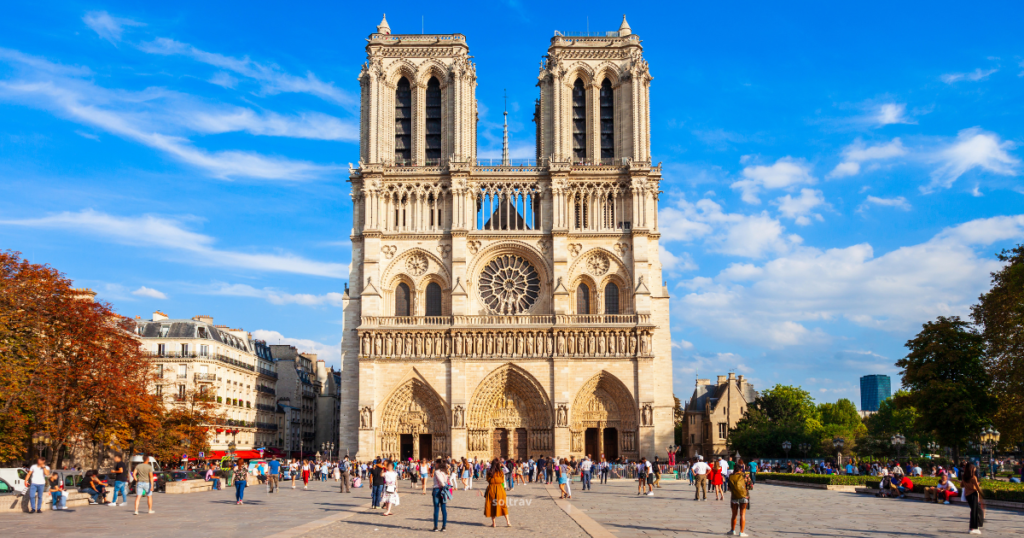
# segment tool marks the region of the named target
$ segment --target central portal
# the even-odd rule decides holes
[[[533,376],[520,367],[507,363],[493,372],[477,387],[469,406],[467,420],[469,448],[469,456],[484,459],[499,457],[525,460],[531,452],[550,454],[553,448],[552,409],[543,389]]]

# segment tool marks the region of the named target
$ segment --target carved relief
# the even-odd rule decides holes
[[[653,410],[651,404],[644,404],[641,408],[641,425],[646,427],[653,426]]]
[[[571,255],[574,257],[578,256],[582,248],[582,244],[576,243],[571,243],[568,245],[568,249]]]
[[[606,255],[602,253],[595,253],[588,258],[587,263],[587,268],[590,273],[595,276],[601,276],[608,272],[610,265],[610,261]]]
[[[464,408],[461,406],[455,406],[453,413],[453,428],[465,428],[464,415]]]
[[[436,248],[439,253],[440,253],[442,258],[449,258],[451,251],[451,245],[438,245]]]
[[[624,254],[629,251],[629,245],[625,243],[618,243],[613,247],[619,257],[622,258],[626,255]]]
[[[481,241],[470,241],[467,243],[467,247],[470,253],[474,255],[477,254],[481,247]]]
[[[546,239],[538,241],[538,247],[541,252],[545,256],[549,254],[551,249],[551,241]]]
[[[365,406],[360,409],[360,429],[370,429],[372,426],[372,411],[370,407]]]
[[[568,420],[567,418],[568,414],[566,406],[564,404],[560,404],[557,409],[556,416],[557,417],[556,422],[556,427],[568,427]]]
[[[429,262],[426,256],[420,253],[410,255],[406,260],[406,268],[409,273],[414,276],[420,276],[424,274],[429,267]]]
[[[381,251],[384,255],[386,259],[392,259],[394,255],[397,251],[397,246],[393,245],[386,245],[381,248]]]

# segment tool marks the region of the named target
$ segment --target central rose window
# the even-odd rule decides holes
[[[503,315],[511,315],[520,314],[529,310],[537,300],[540,290],[540,279],[534,266],[520,256],[508,254],[499,256],[487,264],[481,274],[479,286],[482,299],[491,312]]]

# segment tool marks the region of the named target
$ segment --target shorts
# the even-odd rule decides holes
[[[152,484],[148,483],[138,482],[136,485],[136,494],[140,496],[146,496],[151,495]]]
[[[736,505],[748,505],[749,503],[749,498],[742,498],[738,499],[735,499],[731,500],[731,504]]]
[[[653,484],[654,482],[654,476],[652,475],[647,475],[647,484]]]

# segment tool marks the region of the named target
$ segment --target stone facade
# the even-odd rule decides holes
[[[745,414],[748,406],[756,399],[757,394],[752,385],[741,375],[737,377],[734,373],[718,376],[715,385],[708,379],[697,379],[694,393],[685,408],[685,414],[682,426],[682,452],[686,457],[703,456],[708,457],[728,454],[728,433]]]
[[[651,457],[673,442],[673,405],[668,293],[662,282],[657,214],[661,168],[652,164],[649,149],[649,73],[639,40],[624,21],[619,30],[596,37],[553,37],[538,76],[537,162],[489,164],[476,161],[476,76],[465,35],[395,35],[384,20],[368,40],[366,62],[361,73],[361,159],[350,175],[353,215],[351,285],[344,296],[345,330],[342,348],[340,451],[363,459],[379,455],[395,457],[573,455]]]
[[[276,387],[277,403],[285,414],[284,447],[285,452],[296,457],[302,454],[308,457],[317,452],[320,446],[316,443],[317,419],[317,401],[323,388],[317,376],[317,354],[301,353],[292,345],[270,345],[271,353],[277,362],[278,370],[278,381]]]

